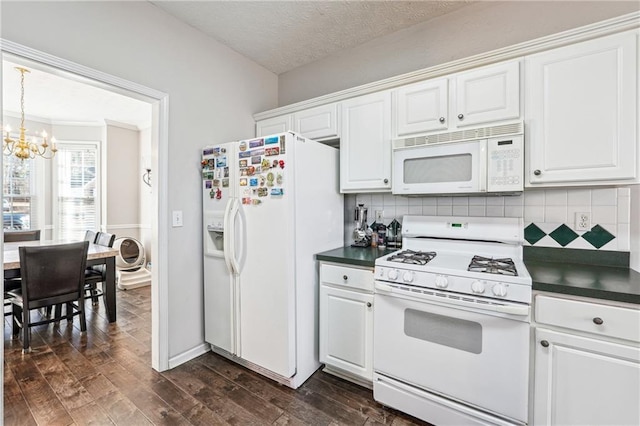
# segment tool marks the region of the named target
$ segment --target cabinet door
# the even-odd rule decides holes
[[[399,88],[394,93],[395,127],[394,136],[399,137],[437,130],[446,130],[448,125],[448,79],[441,79],[431,80],[410,85]]]
[[[293,122],[291,114],[278,117],[276,117],[259,121],[256,124],[256,137],[258,137],[281,133],[293,130]]]
[[[373,369],[372,362],[373,340],[373,295],[320,285],[320,361],[372,382]]]
[[[295,131],[308,138],[316,140],[321,140],[334,139],[339,137],[338,126],[338,103],[325,105],[298,112],[294,114]]]
[[[341,106],[342,111],[341,116],[340,169],[341,192],[374,192],[391,191],[391,94],[389,90],[344,101]]]
[[[637,406],[640,399],[640,349],[634,347],[537,328],[536,332],[535,365],[534,425],[640,425],[640,411]]]
[[[526,141],[529,148],[528,161],[528,180],[531,186],[553,183],[578,184],[602,183],[637,179],[637,127],[637,36],[635,32],[623,33],[560,48],[528,57],[525,61],[526,87]]]
[[[455,78],[455,102],[452,107],[451,118],[456,127],[461,127],[489,122],[516,119],[520,117],[520,73],[518,61],[514,61],[481,68],[459,74]]]

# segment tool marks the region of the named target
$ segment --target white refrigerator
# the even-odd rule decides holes
[[[318,359],[318,276],[314,254],[343,245],[343,197],[339,191],[339,150],[290,132],[206,147],[202,151],[202,169],[204,244],[205,341],[211,344],[213,351],[290,387],[297,388],[321,366]]]

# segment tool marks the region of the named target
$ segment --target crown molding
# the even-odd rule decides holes
[[[412,83],[443,76],[494,63],[517,58],[547,50],[616,33],[640,28],[640,12],[635,12],[617,17],[524,42],[457,60],[351,88],[262,112],[253,115],[255,121],[272,118],[347,99],[385,90]]]

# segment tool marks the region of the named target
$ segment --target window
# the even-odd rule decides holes
[[[6,230],[13,230],[30,229],[31,226],[36,227],[36,198],[34,193],[35,169],[35,160],[22,160],[12,155],[3,157],[3,228]]]
[[[67,142],[58,144],[58,152],[55,158],[54,173],[54,191],[55,197],[53,201],[56,239],[69,240],[82,240],[86,230],[94,230],[98,228],[100,207],[99,198],[99,175],[98,166],[99,148],[97,143],[73,143]]]

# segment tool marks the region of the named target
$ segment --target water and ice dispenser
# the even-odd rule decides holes
[[[206,255],[219,256],[224,256],[224,212],[213,212],[209,213],[205,213],[205,238],[204,249]]]

